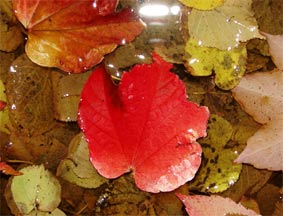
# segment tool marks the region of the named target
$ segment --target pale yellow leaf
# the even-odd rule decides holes
[[[227,0],[223,6],[218,7],[213,10],[209,11],[201,11],[193,8],[191,12],[188,16],[188,25],[190,36],[198,41],[201,45],[209,47],[214,47],[218,48],[222,50],[228,50],[237,46],[241,41],[243,42],[249,40],[253,38],[265,38],[260,35],[257,28],[257,24],[256,20],[253,16],[253,12],[251,8],[252,0]]]

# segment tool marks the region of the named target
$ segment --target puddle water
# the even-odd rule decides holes
[[[61,203],[58,208],[68,215],[186,215],[184,208],[174,193],[210,195],[215,194],[230,198],[236,202],[242,201],[245,206],[251,206],[261,215],[283,214],[282,203],[282,172],[255,168],[250,165],[237,165],[233,162],[246,146],[247,139],[255,133],[261,126],[248,115],[233,98],[230,90],[239,82],[244,73],[273,70],[275,66],[268,52],[268,46],[265,40],[250,38],[236,47],[236,51],[230,45],[224,51],[214,47],[203,47],[206,42],[201,39],[189,42],[190,36],[202,31],[212,25],[209,19],[205,20],[210,24],[203,24],[206,14],[200,9],[200,24],[193,20],[190,26],[187,21],[192,9],[181,3],[187,1],[129,0],[121,0],[117,5],[118,12],[127,7],[133,9],[146,28],[129,43],[125,38],[118,46],[99,48],[106,51],[103,60],[98,64],[104,66],[114,82],[118,86],[123,74],[129,72],[135,64],[152,64],[152,51],[173,65],[171,71],[178,75],[187,88],[188,99],[208,108],[215,117],[210,119],[207,130],[208,136],[198,140],[203,149],[202,163],[195,179],[172,192],[153,194],[139,190],[136,186],[131,173],[109,181],[102,180],[102,185],[96,188],[90,188],[90,180],[83,177],[92,178],[99,174],[78,167],[89,167],[77,161],[89,162],[80,158],[90,156],[69,148],[71,142],[80,132],[77,122],[81,91],[96,65],[81,73],[67,73],[57,68],[40,66],[31,61],[26,54],[25,46],[28,42],[26,35],[31,30],[25,30],[16,18],[11,8],[11,1],[3,0],[0,4],[1,13],[0,20],[1,39],[0,44],[0,121],[0,157],[1,161],[27,161],[34,164],[44,164],[55,176],[59,175],[57,168],[61,163],[59,180],[62,188]],[[266,31],[266,21],[255,19],[248,9],[243,12],[240,6],[234,5],[235,9],[216,9],[210,13],[221,14],[226,21],[215,23],[204,39],[219,46],[213,37],[221,37],[233,30],[233,44],[240,42],[244,30],[225,29],[226,23],[241,24],[246,22],[241,19],[252,19],[251,24],[246,29],[254,33],[257,29],[257,24]],[[3,194],[11,193],[9,185],[12,178],[1,173],[1,215],[9,215],[19,213],[15,206],[8,203],[14,201],[6,200]],[[175,139],[179,148],[189,145],[197,134],[192,128]],[[101,7],[100,15],[107,17],[110,9],[115,4],[97,0],[90,3],[96,8]],[[252,9],[257,17],[264,6],[259,1],[253,1]],[[277,20],[281,19],[274,6],[265,10],[274,10],[274,30],[278,35]],[[39,50],[44,49],[49,39],[49,32],[43,42],[39,40]],[[28,164],[18,163],[10,163],[16,170]],[[86,44],[72,48],[73,53],[80,52]],[[67,54],[63,60],[62,64],[69,64],[72,59]],[[79,67],[84,63],[84,57],[77,57]],[[135,94],[126,96],[128,100],[135,101]],[[235,17],[225,15],[226,10],[235,13]],[[37,53],[41,56],[46,56],[46,62],[51,61],[46,53]],[[110,32],[110,38],[117,35],[111,35],[112,27],[102,29]],[[49,20],[38,15],[35,19]],[[100,17],[99,25],[107,20]],[[72,30],[68,30],[68,36],[72,38]],[[40,201],[36,199],[33,204],[40,205]],[[129,92],[134,88],[133,84],[128,87]],[[54,46],[51,51],[62,49]],[[61,33],[59,42],[64,43]],[[148,100],[141,94],[141,100]],[[69,11],[62,6],[61,11]],[[104,41],[105,35],[98,40]],[[29,2],[27,7],[34,7]],[[48,4],[55,4],[53,0]],[[62,162],[68,165],[63,167]],[[12,2],[25,2],[16,0]]]

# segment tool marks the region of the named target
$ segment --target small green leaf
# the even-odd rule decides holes
[[[34,165],[23,168],[19,170],[24,175],[13,177],[11,185],[11,191],[13,199],[17,207],[21,214],[28,214],[35,210],[40,211],[51,212],[56,209],[61,201],[61,187],[58,180],[47,170],[46,171],[43,165]]]

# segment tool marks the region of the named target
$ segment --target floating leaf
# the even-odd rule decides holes
[[[126,172],[133,170],[137,186],[141,189],[151,192],[168,191],[173,190],[193,178],[200,165],[201,155],[201,147],[195,140],[206,135],[206,127],[209,114],[208,109],[186,100],[185,86],[176,75],[170,73],[171,64],[164,61],[154,54],[154,62],[149,65],[144,64],[135,66],[131,71],[123,76],[119,88],[114,85],[103,67],[96,69],[89,78],[82,93],[79,111],[79,123],[89,144],[91,161],[100,174],[108,178],[115,178]]]
[[[254,119],[260,123],[264,124],[253,136],[248,139],[246,148],[235,161],[238,163],[249,163],[258,168],[274,170],[283,170],[283,150],[282,146],[283,136],[282,129],[283,115],[282,107],[283,105],[283,71],[272,71],[270,72],[265,72],[250,74],[247,75],[243,78],[238,86],[232,90],[235,98],[241,105],[245,111],[254,117]]]
[[[188,26],[189,32],[191,37],[198,41],[202,45],[208,47],[215,47],[222,50],[229,50],[233,48],[238,46],[240,42],[244,42],[253,38],[264,38],[259,33],[257,27],[257,23],[253,16],[253,12],[251,8],[252,0],[226,0],[223,6],[218,7],[213,10],[209,11],[201,11],[193,8],[188,17]]]
[[[226,144],[232,138],[233,128],[229,122],[217,115],[211,114],[210,119],[208,126],[208,136],[200,141],[203,151],[203,158],[201,167],[198,172],[196,176],[193,180],[189,185],[190,188],[198,190],[204,192],[210,192],[212,193],[221,192],[225,190],[235,183],[238,179],[242,168],[242,166],[237,165],[233,164],[233,162],[237,156],[234,152],[232,148],[227,148]]]
[[[97,64],[102,61],[104,55],[113,51],[118,44],[123,44],[132,40],[141,32],[144,26],[133,11],[127,8],[119,12],[114,12],[119,0],[98,0],[94,2],[93,0],[50,1],[42,0],[33,1],[27,0],[13,0],[13,4],[16,15],[19,20],[28,30],[28,38],[25,50],[30,59],[41,66],[56,67],[68,72],[81,72]]]
[[[210,1],[204,0],[178,0],[181,2],[185,5],[189,7],[192,7],[201,10],[210,10],[215,8],[224,4],[225,0],[208,0]]]
[[[224,197],[214,195],[210,196],[197,195],[191,196],[187,196],[180,194],[176,195],[180,198],[186,207],[186,210],[189,215],[198,216],[204,216],[208,215],[212,216],[227,215],[247,215],[251,216],[254,215],[258,215],[257,213],[253,211],[246,208],[240,204],[235,203],[235,202],[228,198],[222,198]]]
[[[57,175],[68,181],[78,185],[82,187],[89,188],[96,188],[103,184],[107,182],[108,180],[99,175],[92,165],[89,160],[89,153],[87,143],[84,138],[82,134],[80,133],[73,138],[69,146],[69,150],[67,158],[62,161],[59,165],[57,169]]]
[[[196,40],[190,38],[186,44],[186,50],[191,56],[187,61],[190,73],[195,76],[207,76],[212,74],[212,69],[215,73],[215,82],[218,87],[225,90],[229,90],[236,86],[245,72],[246,66],[247,51],[246,50],[245,45],[240,45],[236,48],[229,50],[225,51],[210,47],[199,46]]]
[[[59,204],[61,200],[61,187],[58,180],[47,170],[46,171],[43,165],[34,165],[23,168],[19,170],[23,175],[13,177],[10,181],[10,187],[6,190],[5,195],[8,204],[15,215],[25,215],[30,213],[34,210],[46,212],[51,212],[56,209]],[[13,208],[15,204],[16,208]]]

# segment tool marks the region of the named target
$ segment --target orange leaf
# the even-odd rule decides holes
[[[144,25],[133,11],[127,8],[119,12],[114,12],[119,0],[83,0],[63,0],[59,1],[55,0],[13,0],[13,6],[17,17],[24,27],[28,29],[28,40],[26,46],[26,53],[32,61],[42,66],[53,67],[57,67],[67,72],[79,73],[97,64],[102,61],[104,55],[111,52],[119,45],[133,40],[143,30]]]
[[[4,162],[0,162],[0,171],[5,174],[8,175],[13,175],[17,176],[18,175],[22,175],[22,173],[18,171],[17,171],[14,169],[9,165]]]

